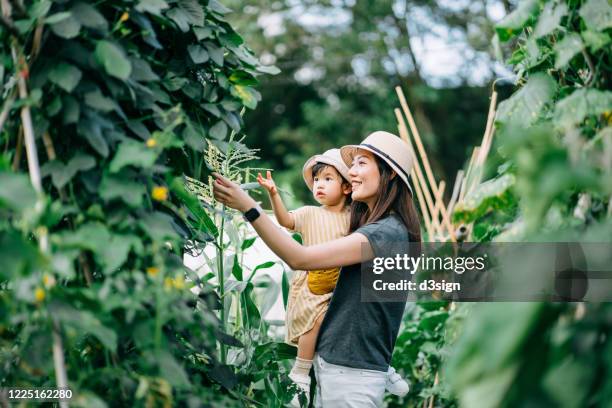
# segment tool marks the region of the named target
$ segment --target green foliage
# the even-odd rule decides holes
[[[517,48],[510,59],[519,77],[519,89],[499,106],[496,121],[499,153],[504,161],[499,170],[504,175],[480,185],[454,213],[455,219],[474,223],[474,240],[565,242],[596,241],[610,242],[612,209],[612,166],[608,158],[611,143],[610,112],[611,101],[609,67],[610,56],[609,41],[612,9],[608,1],[588,0],[572,2],[553,1],[543,2],[524,1],[497,26],[497,34],[502,41],[514,40]],[[609,406],[612,366],[607,354],[612,348],[609,304],[575,303],[507,303],[502,304],[460,305],[458,311],[469,307],[470,311],[444,369],[448,384],[461,406],[503,407],[518,406]],[[508,211],[514,203],[518,203],[518,211]],[[512,201],[502,200],[503,196],[514,197]]]
[[[54,330],[61,336],[68,380],[77,405],[88,406],[208,406],[248,404],[278,406],[292,397],[281,365],[293,352],[269,340],[259,309],[261,292],[272,292],[270,280],[249,276],[240,299],[242,325],[226,318],[230,311],[222,284],[200,276],[183,265],[183,256],[214,243],[223,251],[229,248],[223,228],[214,224],[224,217],[209,202],[204,209],[196,196],[185,187],[184,176],[201,179],[209,174],[203,153],[211,146],[225,152],[238,143],[227,139],[229,132],[241,132],[243,108],[253,109],[261,97],[253,88],[260,73],[274,72],[275,68],[262,66],[224,17],[230,11],[216,1],[101,1],[95,2],[30,0],[6,18],[16,30],[0,30],[0,82],[7,118],[0,131],[3,149],[0,158],[0,255],[4,261],[0,274],[0,386],[55,386],[57,373],[51,350]],[[30,107],[42,180],[42,192],[36,194],[24,169],[22,107]],[[17,97],[17,80],[24,77],[30,95],[26,98]],[[227,350],[244,350],[243,360],[228,362]],[[268,358],[277,358],[276,368],[266,366]],[[210,268],[223,277],[223,264]],[[241,246],[237,233],[233,246]]]

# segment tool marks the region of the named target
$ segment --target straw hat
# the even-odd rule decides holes
[[[349,170],[342,158],[340,154],[340,149],[334,148],[327,151],[319,155],[315,155],[308,159],[303,168],[303,177],[308,187],[312,192],[313,182],[314,182],[313,178],[312,169],[316,163],[324,163],[333,166],[347,182],[350,179],[348,175]]]
[[[374,154],[387,163],[407,185],[411,194],[414,194],[408,180],[414,163],[414,157],[408,144],[397,136],[391,133],[383,131],[376,131],[367,136],[359,145],[348,145],[341,148],[341,155],[344,162],[347,166],[351,166],[353,158],[359,149],[366,150]]]

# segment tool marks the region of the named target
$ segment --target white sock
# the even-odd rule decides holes
[[[290,375],[300,376],[304,376],[308,377],[311,368],[313,363],[313,360],[308,360],[297,357],[295,361],[294,365],[290,373]]]

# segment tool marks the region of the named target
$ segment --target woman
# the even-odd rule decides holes
[[[217,174],[213,189],[215,198],[229,207],[241,211],[267,245],[294,270],[326,269],[341,266],[340,276],[326,315],[322,323],[318,338],[314,363],[317,385],[316,407],[381,407],[389,365],[406,302],[361,302],[361,264],[377,256],[386,256],[386,245],[400,241],[420,242],[420,227],[408,180],[413,162],[411,151],[407,144],[393,134],[380,131],[371,134],[359,145],[344,146],[341,150],[343,160],[350,168],[352,191],[351,217],[349,235],[323,244],[306,247],[300,245],[276,226],[269,217],[258,210],[256,202],[237,185]]]

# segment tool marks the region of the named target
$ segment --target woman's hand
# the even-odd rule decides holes
[[[277,193],[277,188],[271,176],[271,172],[268,170],[266,174],[266,178],[265,180],[261,174],[262,173],[258,173],[257,178],[258,183],[267,190],[270,195],[278,194]]]
[[[257,205],[256,201],[247,194],[240,186],[217,173],[212,173],[216,180],[213,184],[213,194],[215,199],[228,207],[244,212],[254,207]]]

